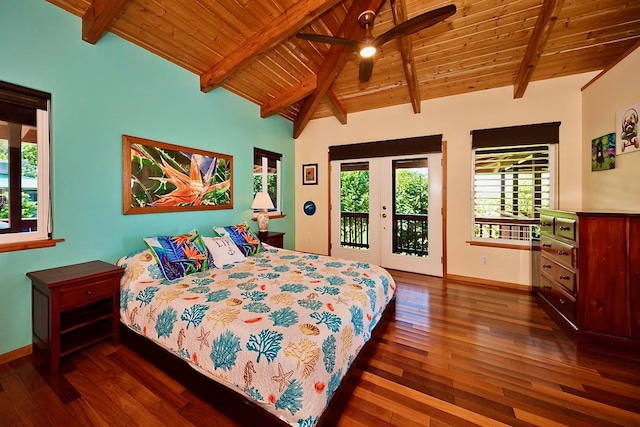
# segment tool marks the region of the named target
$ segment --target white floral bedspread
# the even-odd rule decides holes
[[[196,366],[202,372],[245,395],[292,426],[314,426],[355,357],[368,339],[395,290],[394,280],[384,269],[370,264],[267,247],[268,251],[247,258],[244,262],[195,274],[171,282],[164,280],[148,249],[120,259],[117,264],[126,268],[121,284],[120,306],[122,323]]]

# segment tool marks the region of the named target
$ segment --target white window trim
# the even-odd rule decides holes
[[[37,231],[0,234],[0,244],[6,244],[28,242],[48,239],[51,231],[50,212],[50,190],[49,192],[50,172],[49,156],[50,144],[49,125],[50,117],[48,111],[38,109],[36,114],[37,124],[38,166],[38,186]],[[50,111],[50,104],[48,101],[48,108]]]
[[[275,211],[268,212],[269,217],[282,216],[282,199],[283,195],[281,189],[282,181],[281,160],[276,160],[276,174],[277,178],[276,183],[277,201],[275,206]],[[262,169],[263,173],[261,174],[262,188],[264,189],[268,188],[268,161],[268,157],[262,155]],[[252,218],[255,219],[257,210],[254,210],[254,214]],[[265,170],[267,173],[264,173]]]

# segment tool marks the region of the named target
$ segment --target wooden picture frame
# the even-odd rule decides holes
[[[318,163],[314,164],[302,164],[302,185],[318,185],[318,178],[317,173]]]
[[[123,134],[123,214],[140,214],[202,210],[233,209],[233,156],[160,142]]]

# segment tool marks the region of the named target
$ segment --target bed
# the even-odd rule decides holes
[[[382,268],[365,263],[287,250],[263,245],[262,250],[232,264],[203,269],[173,280],[164,277],[152,250],[146,249],[123,257],[116,263],[125,268],[121,283],[120,307],[122,328],[139,349],[151,342],[183,362],[213,385],[216,394],[225,389],[247,404],[231,411],[267,412],[263,425],[289,425],[298,427],[325,424],[323,414],[363,347],[370,339],[386,308],[391,307],[395,289],[393,278]]]

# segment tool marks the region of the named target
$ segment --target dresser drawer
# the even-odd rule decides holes
[[[557,236],[565,238],[576,242],[576,227],[577,223],[576,219],[562,218],[556,218],[555,225],[555,233]]]
[[[554,231],[555,217],[547,215],[541,214],[540,217],[540,229],[541,233],[551,235],[555,234],[554,233]]]
[[[89,304],[98,300],[112,296],[114,291],[114,281],[111,279],[104,279],[102,280],[94,281],[84,284],[60,288],[60,309],[63,310]]]
[[[542,256],[541,259],[541,273],[547,276],[551,279],[554,280],[566,288],[567,292],[574,294],[576,293],[576,276],[575,272],[564,267],[554,261]]]
[[[541,284],[540,293],[552,306],[572,323],[576,325],[576,301],[574,297],[562,289],[564,288],[545,276],[541,274]]]
[[[574,246],[564,243],[546,236],[541,236],[541,254],[546,257],[551,259],[568,268],[573,269],[577,268],[576,255],[576,251]]]

